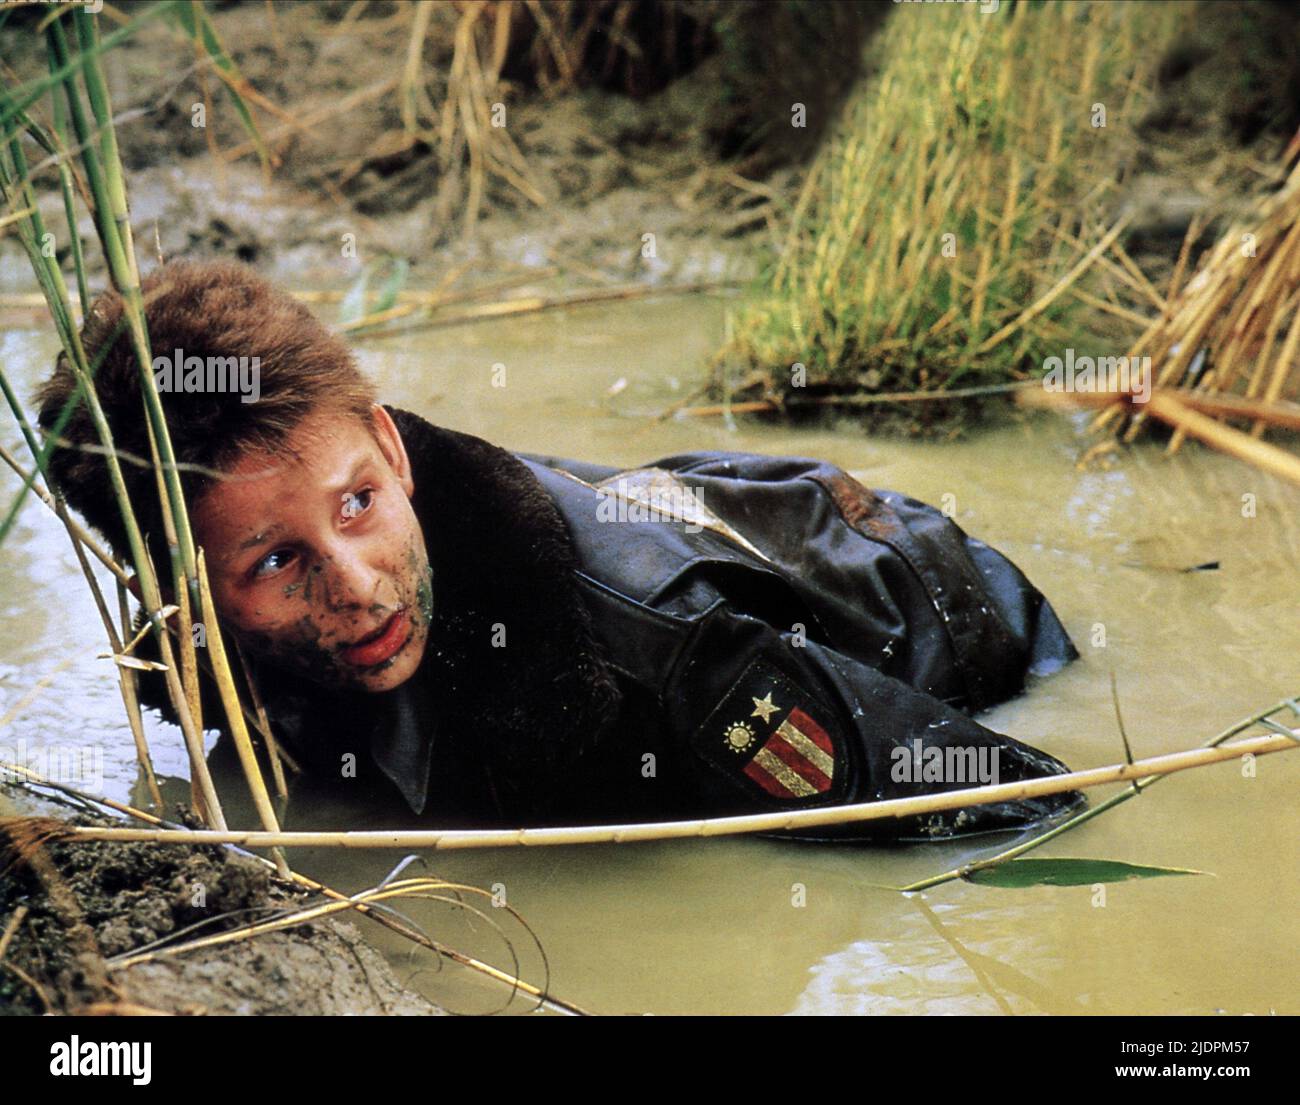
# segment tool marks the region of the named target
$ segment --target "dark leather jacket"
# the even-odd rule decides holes
[[[1059,760],[971,721],[975,713],[1020,693],[1027,674],[1047,675],[1077,656],[1051,607],[1012,563],[932,508],[893,492],[871,492],[831,464],[809,459],[712,452],[673,456],[632,471],[507,451],[390,407],[414,466],[414,509],[421,520],[434,573],[434,620],[425,659],[407,685],[381,695],[343,693],[304,684],[264,665],[255,674],[278,737],[318,776],[404,798],[416,814],[437,825],[542,824],[675,819],[877,800],[1065,771]],[[916,818],[808,832],[813,838],[925,838],[1019,826],[1080,803],[1073,794]],[[357,779],[339,769],[345,755],[356,764]],[[145,698],[159,704],[159,680]]]

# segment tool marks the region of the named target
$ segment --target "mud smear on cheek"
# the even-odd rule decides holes
[[[251,650],[257,655],[314,683],[324,686],[356,685],[355,670],[341,659],[338,647],[323,645],[321,631],[310,616],[304,615],[285,633],[273,635],[255,632],[242,635]]]
[[[333,687],[362,688],[361,670],[341,658],[344,645],[325,645],[322,632],[313,616],[321,612],[342,613],[349,608],[333,604],[323,581],[319,579],[322,569],[319,565],[310,569],[302,581],[285,586],[281,592],[286,599],[298,598],[312,613],[303,613],[291,627],[280,633],[247,632],[240,635],[250,651],[278,666],[318,685]],[[409,572],[399,583],[398,602],[410,612],[413,634],[432,624],[433,609],[432,566],[413,540],[405,551]],[[395,665],[403,651],[364,671],[368,677]],[[368,611],[373,617],[391,614],[393,606],[373,602]]]
[[[426,625],[431,625],[433,618],[433,600],[432,571],[429,567],[417,588],[416,605],[418,615]]]
[[[410,575],[416,582],[414,601],[411,605],[413,627],[422,625],[429,628],[432,624],[434,610],[433,591],[433,568],[426,555],[422,554],[413,541],[408,547],[407,556]]]
[[[319,684],[331,686],[347,682],[348,671],[337,655],[337,650],[322,645],[322,633],[310,614],[304,613],[288,630],[274,634],[257,631],[242,631],[238,637],[251,653],[282,668]],[[289,600],[297,596],[310,609],[316,588],[316,577],[320,571],[319,566],[310,570],[303,581],[283,586],[282,595]],[[261,617],[263,612],[259,609],[256,616]]]
[[[302,600],[309,605],[312,601],[315,582],[321,571],[320,565],[311,568],[302,587]]]

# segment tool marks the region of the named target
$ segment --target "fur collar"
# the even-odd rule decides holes
[[[573,542],[559,509],[527,467],[512,454],[477,437],[438,427],[411,413],[389,408],[411,458],[415,483],[414,508],[422,526],[433,570],[434,618],[425,658],[418,675],[437,697],[439,736],[462,746],[467,760],[483,755],[500,813],[541,812],[557,772],[596,743],[622,701],[615,679],[598,646],[574,574],[578,566]]]

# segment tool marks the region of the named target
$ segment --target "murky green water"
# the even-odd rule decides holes
[[[1263,758],[1249,779],[1235,763],[1179,775],[1040,852],[1202,868],[1213,876],[1111,885],[1102,901],[1090,887],[1007,891],[953,883],[917,899],[881,889],[943,870],[978,853],[972,844],[865,850],[742,840],[429,854],[428,872],[496,891],[526,917],[546,948],[554,993],[598,1012],[1037,1013],[1041,1012],[1300,1013],[1300,973],[1294,943],[1300,904],[1300,753]],[[1085,768],[1122,757],[1109,686],[1114,671],[1127,729],[1137,756],[1190,748],[1241,716],[1300,691],[1300,619],[1296,618],[1300,552],[1300,491],[1195,446],[1172,459],[1144,449],[1110,472],[1077,472],[1073,462],[1085,443],[1075,424],[1049,417],[948,445],[875,440],[852,428],[792,429],[711,419],[650,424],[646,417],[687,392],[722,334],[724,302],[701,299],[592,308],[368,343],[359,352],[389,401],[509,447],[630,465],[684,450],[710,448],[821,456],[847,467],[871,486],[895,488],[936,504],[952,494],[961,525],[1009,554],[1049,596],[1084,654],[1079,663],[981,720]],[[0,716],[39,678],[71,658],[72,664],[0,734],[0,744],[54,739],[103,748],[105,791],[128,798],[135,776],[131,742],[94,611],[57,524],[34,504],[0,554]],[[457,966],[432,969],[425,955],[376,928],[375,937],[410,983],[452,1008],[486,1011],[503,993]],[[489,922],[430,903],[402,907],[443,942],[510,967]],[[293,855],[295,866],[343,890],[378,882],[402,855],[312,850]],[[48,334],[0,333],[0,357],[25,387],[45,372],[55,350]],[[160,771],[184,774],[179,734],[155,723],[150,732]],[[294,810],[293,827],[349,827],[347,809]],[[517,927],[511,930],[526,978],[541,982],[541,963]],[[1220,570],[1185,574],[1172,569],[1212,561]],[[495,364],[505,365],[506,387],[492,386]],[[0,472],[5,505],[17,482]]]

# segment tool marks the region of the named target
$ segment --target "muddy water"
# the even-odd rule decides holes
[[[427,872],[490,890],[524,915],[545,948],[553,993],[599,1012],[1065,1013],[1300,1013],[1300,972],[1294,946],[1300,903],[1300,817],[1295,800],[1300,753],[1262,759],[1252,779],[1234,763],[1177,776],[1040,852],[1197,868],[1211,875],[1086,888],[993,889],[955,883],[912,897],[885,890],[984,854],[975,844],[861,850],[749,840],[429,854]],[[953,505],[963,527],[1007,552],[1049,596],[1079,645],[1083,661],[981,719],[1081,767],[1117,761],[1122,754],[1109,688],[1112,671],[1134,753],[1145,756],[1193,746],[1231,722],[1300,689],[1300,620],[1295,615],[1300,553],[1300,491],[1195,447],[1172,459],[1146,449],[1111,471],[1077,472],[1074,462],[1084,443],[1078,425],[1046,417],[957,443],[924,445],[873,439],[850,428],[791,429],[711,419],[648,425],[645,416],[686,393],[722,332],[725,302],[698,299],[594,308],[364,344],[360,355],[390,401],[509,447],[629,465],[684,450],[710,448],[825,456],[870,484]],[[37,679],[70,662],[2,734],[0,743],[53,739],[103,750],[104,789],[128,798],[135,780],[131,744],[107,661],[94,659],[100,628],[57,527],[34,506],[0,555],[0,715]],[[542,960],[504,910],[485,905],[483,918],[434,903],[408,903],[402,909],[442,941],[510,968],[494,925],[509,935],[526,978],[541,981]],[[435,968],[379,929],[374,936],[409,982],[448,1007],[483,1012],[502,1001],[502,992],[459,967]],[[345,890],[375,884],[402,856],[315,850],[296,853],[294,865]],[[5,366],[26,385],[43,372],[54,350],[47,335],[15,331],[0,336]],[[346,807],[322,804],[290,815],[295,828],[355,825]],[[184,774],[178,735],[157,723],[150,730],[161,771]],[[1216,561],[1219,570],[1184,573],[1176,569]],[[493,387],[493,365],[505,365],[505,387]],[[16,482],[0,475],[5,504]]]

